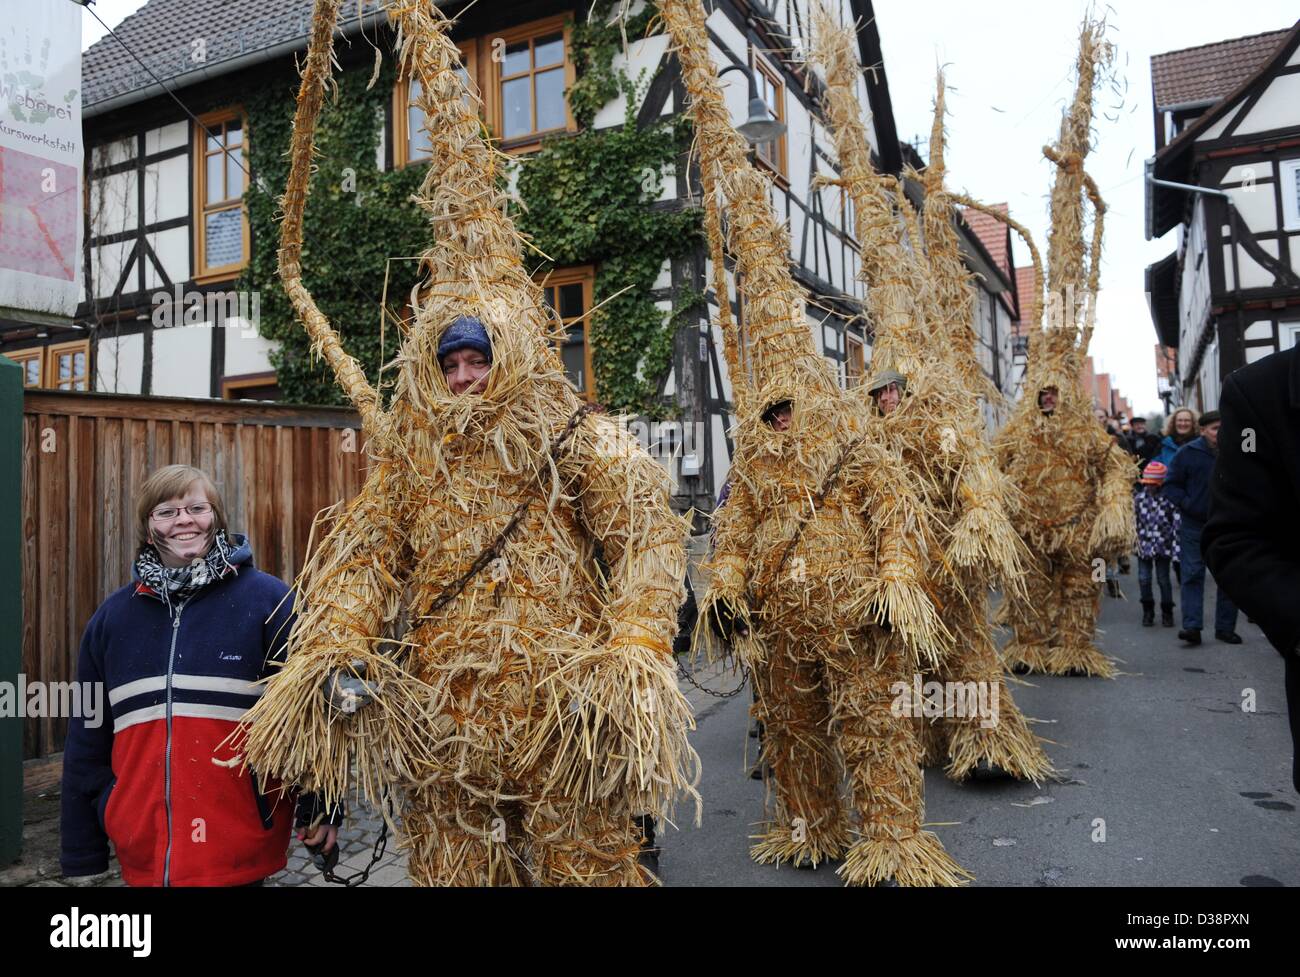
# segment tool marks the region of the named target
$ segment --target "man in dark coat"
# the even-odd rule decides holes
[[[1183,630],[1179,631],[1179,638],[1190,645],[1200,645],[1202,623],[1205,568],[1201,555],[1201,536],[1208,516],[1211,478],[1214,467],[1221,421],[1219,411],[1210,411],[1198,418],[1200,436],[1180,448],[1170,465],[1162,494],[1181,511],[1180,539]],[[1219,588],[1215,608],[1215,638],[1226,643],[1239,645],[1242,640],[1236,633],[1237,608],[1223,588]]]
[[[1293,742],[1300,753],[1300,651],[1300,522],[1295,518],[1300,497],[1300,351],[1294,348],[1264,358],[1231,374],[1224,384],[1221,401],[1222,415],[1221,450],[1212,479],[1212,501],[1203,539],[1206,561],[1218,582],[1259,626],[1284,659],[1286,691]],[[1300,792],[1300,765],[1293,759],[1293,783]]]
[[[1131,433],[1127,439],[1127,449],[1139,459],[1137,466],[1140,472],[1145,466],[1159,452],[1161,438],[1148,432],[1146,418],[1139,416],[1133,418],[1131,422]]]

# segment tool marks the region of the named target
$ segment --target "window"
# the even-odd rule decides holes
[[[24,388],[42,387],[64,390],[89,391],[89,340],[79,340],[42,347],[12,351],[3,354],[23,367]]]
[[[569,58],[569,23],[561,16],[521,26],[482,41],[491,58],[491,115],[494,132],[505,148],[515,152],[527,151],[539,145],[543,134],[574,128],[565,93],[573,81],[573,66]]]
[[[595,398],[595,386],[592,373],[590,344],[586,341],[588,322],[587,316],[593,305],[594,270],[589,266],[554,271],[542,281],[544,300],[549,307],[555,311],[567,329],[567,338],[561,350],[561,356],[566,372],[578,391],[590,400]]]
[[[845,386],[849,388],[858,386],[864,379],[866,365],[864,345],[863,341],[850,333],[846,333]]]
[[[430,149],[428,136],[424,129],[424,114],[414,103],[421,96],[421,85],[417,79],[399,78],[395,88],[393,105],[394,135],[393,147],[394,165],[399,166],[428,157]],[[478,99],[480,89],[478,73],[477,44],[472,41],[458,45],[461,57],[462,66],[458,73],[473,97]]]
[[[248,185],[247,158],[248,143],[246,122],[240,109],[228,109],[201,116],[195,130],[195,281],[210,281],[233,277],[246,263],[249,251],[248,222],[244,212],[242,198]]]
[[[23,388],[32,388],[41,386],[42,375],[43,349],[32,349],[28,350],[13,351],[2,354],[20,365],[23,371]]]
[[[780,76],[777,71],[755,56],[754,67],[759,96],[766,103],[774,118],[781,122],[785,122],[784,91]],[[758,161],[783,179],[787,177],[786,166],[786,136],[783,134],[775,140],[755,145],[755,155]]]
[[[228,400],[250,400],[271,401],[278,400],[280,396],[276,372],[267,372],[224,377],[222,381],[222,398]]]
[[[89,344],[88,339],[50,346],[46,352],[46,371],[45,386],[62,390],[88,390],[88,378]]]
[[[1300,230],[1300,159],[1283,160],[1279,164],[1279,170],[1283,208],[1283,225],[1286,230]]]
[[[1279,351],[1285,351],[1297,345],[1297,340],[1300,339],[1300,321],[1296,322],[1283,322],[1279,323]]]

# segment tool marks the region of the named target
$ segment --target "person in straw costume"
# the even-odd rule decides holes
[[[969,327],[970,285],[963,278],[952,291],[965,295],[966,323],[963,333],[932,320],[937,306],[918,234],[906,247],[899,210],[916,220],[898,182],[886,180],[872,165],[866,130],[855,88],[859,72],[853,28],[838,25],[820,2],[812,9],[814,42],[809,58],[825,72],[822,104],[841,166],[840,183],[852,199],[862,259],[860,278],[865,283],[875,331],[872,362],[876,379],[860,388],[870,399],[885,442],[903,457],[936,522],[946,559],[933,562],[930,585],[954,638],[932,677],[952,688],[990,690],[985,701],[998,703],[992,716],[946,702],[949,713],[923,726],[927,759],[946,763],[948,776],[959,781],[978,769],[1038,782],[1052,773],[1052,765],[1008,691],[988,618],[988,591],[995,578],[1018,588],[1029,556],[1007,513],[1005,500],[1014,494],[986,438],[976,387],[960,374],[955,347],[975,347]],[[927,171],[926,209],[945,213],[943,234],[927,237],[926,243],[956,249],[952,212],[942,188],[943,86],[941,74],[935,114],[931,166]]]
[[[282,228],[281,277],[307,329],[361,415],[374,465],[359,495],[340,511],[302,574],[288,659],[252,712],[242,743],[248,763],[339,798],[348,788],[353,765],[359,790],[374,803],[397,793],[414,883],[430,885],[542,884],[641,885],[655,880],[637,865],[640,837],[632,818],[647,811],[663,813],[698,781],[698,760],[685,738],[693,720],[675,681],[671,646],[683,593],[686,523],[670,511],[667,475],[613,420],[589,412],[564,374],[555,343],[562,335],[521,259],[522,241],[507,214],[501,156],[484,141],[478,111],[458,75],[461,59],[434,4],[404,0],[388,4],[398,31],[401,74],[420,83],[431,157],[416,201],[427,213],[437,241],[422,256],[423,279],[413,292],[414,322],[402,340],[392,405],[386,412],[301,282],[302,219],[316,123],[330,71],[333,31],[341,0],[318,0],[298,102]],[[481,379],[456,395],[440,360],[474,361],[455,353],[487,348],[491,366]]]
[[[766,760],[772,769],[776,799],[774,817],[751,850],[756,861],[810,864],[844,856],[840,874],[847,884],[955,885],[967,877],[931,832],[921,830],[923,785],[914,723],[891,712],[893,683],[908,680],[918,658],[932,661],[945,641],[943,627],[923,587],[933,542],[926,513],[898,459],[868,434],[864,407],[840,388],[826,361],[815,351],[806,315],[806,295],[789,274],[789,237],[772,212],[769,181],[749,161],[745,143],[733,127],[709,51],[704,11],[698,0],[660,0],[659,9],[677,54],[695,128],[716,277],[721,275],[720,200],[727,205],[727,231],[742,288],[746,322],[742,337],[726,322],[726,353],[737,396],[734,457],[727,503],[716,515],[716,546],[696,637],[711,621],[753,671]],[[846,770],[858,837],[840,793]]]
[[[1021,532],[1034,555],[1035,573],[1028,574],[1024,593],[1008,592],[1001,617],[1015,632],[1003,653],[1007,666],[1020,671],[1114,677],[1115,664],[1093,644],[1102,578],[1093,570],[1133,548],[1135,536],[1131,497],[1132,466],[1127,454],[1097,425],[1079,379],[1094,325],[1105,206],[1082,165],[1089,149],[1094,84],[1114,55],[1100,22],[1087,22],[1082,28],[1074,99],[1063,117],[1058,144],[1043,151],[1057,165],[1052,192],[1047,284],[1049,298],[1046,328],[1032,327],[1023,397],[996,442],[1000,463],[1027,500],[1019,518]],[[1094,213],[1091,241],[1084,247],[1084,196],[1091,202]]]

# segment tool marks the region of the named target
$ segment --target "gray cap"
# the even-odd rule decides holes
[[[872,378],[867,388],[868,393],[875,394],[891,383],[897,383],[901,391],[906,389],[907,382],[906,377],[892,369],[884,371]]]

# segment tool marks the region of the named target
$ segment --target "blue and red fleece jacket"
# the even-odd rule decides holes
[[[109,712],[95,729],[87,727],[85,717],[71,718],[64,753],[62,805],[62,870],[67,877],[106,872],[111,839],[127,885],[228,886],[254,882],[283,869],[293,824],[293,798],[274,781],[260,783],[256,773],[243,768],[225,740],[263,691],[257,683],[282,657],[293,614],[285,583],[255,568],[246,538],[232,535],[234,571],[203,588],[171,613],[153,591],[137,580],[110,595],[89,621],[79,651],[78,682],[102,682]]]

